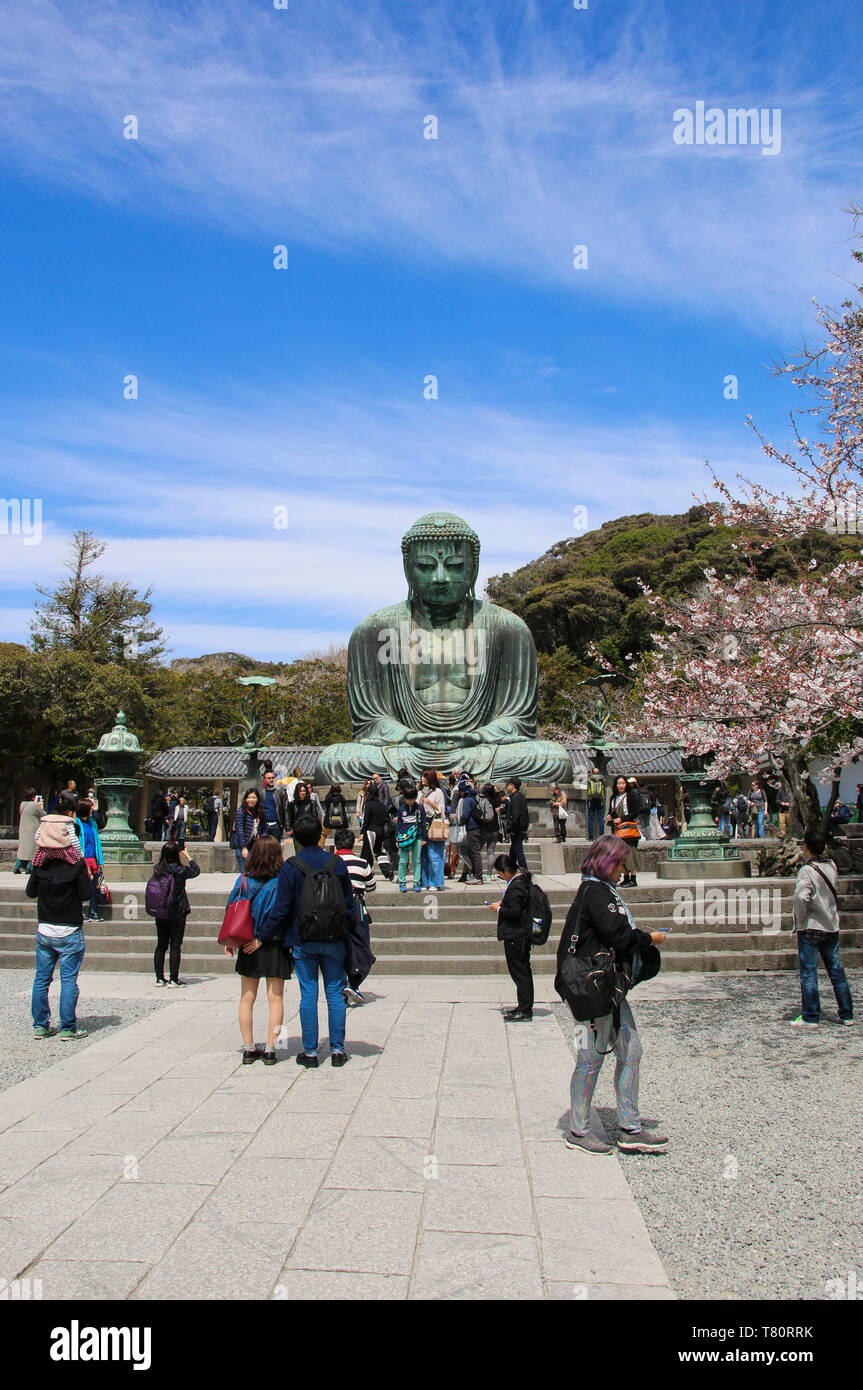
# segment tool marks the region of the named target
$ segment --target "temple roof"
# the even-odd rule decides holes
[[[178,746],[158,753],[147,763],[145,771],[150,777],[168,780],[186,780],[239,779],[244,775],[244,756],[239,746]],[[637,743],[614,747],[611,751],[609,773],[631,776],[679,776],[681,772],[681,751],[669,745],[655,743]],[[271,747],[267,754],[279,775],[290,772],[298,764],[306,776],[312,776],[322,746],[280,745]],[[574,779],[580,780],[590,772],[593,762],[588,749],[564,744],[572,759]]]

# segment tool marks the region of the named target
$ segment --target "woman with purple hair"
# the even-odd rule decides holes
[[[590,1109],[595,1087],[605,1056],[613,1051],[616,1057],[615,1082],[619,1126],[618,1147],[623,1152],[663,1152],[667,1147],[667,1137],[644,1133],[638,1107],[639,1068],[643,1051],[629,1004],[625,998],[620,1005],[618,1030],[612,1014],[576,1024],[575,1036],[577,1047],[576,1062],[571,1081],[571,1131],[565,1140],[567,1147],[595,1154],[611,1154],[611,1146],[590,1131]],[[633,983],[647,976],[641,961],[652,948],[663,945],[667,936],[664,932],[646,932],[638,929],[628,906],[616,889],[630,850],[624,838],[605,834],[594,842],[582,864],[582,883],[567,915],[557,954],[558,972],[574,938],[578,941],[577,954],[593,955],[601,948],[613,947],[618,960],[630,962]]]

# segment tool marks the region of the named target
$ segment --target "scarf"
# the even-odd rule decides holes
[[[45,848],[37,847],[34,853],[32,864],[35,868],[50,860],[62,860],[72,865],[82,858],[81,852],[77,845],[70,845],[65,848],[49,847]]]

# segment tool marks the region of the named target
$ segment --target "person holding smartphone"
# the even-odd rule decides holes
[[[571,1084],[571,1130],[565,1141],[567,1147],[598,1155],[610,1154],[613,1147],[590,1131],[591,1100],[605,1057],[613,1052],[616,1058],[615,1081],[619,1127],[617,1146],[622,1152],[649,1153],[666,1151],[668,1137],[643,1130],[638,1104],[642,1046],[627,998],[620,1003],[618,1030],[612,1014],[577,1024],[575,1034],[577,1053]],[[560,970],[574,936],[587,953],[592,955],[604,948],[612,947],[618,960],[630,963],[632,983],[656,973],[659,963],[654,949],[665,944],[666,931],[645,932],[637,927],[628,905],[617,890],[630,851],[626,840],[617,835],[603,835],[594,842],[582,864],[582,882],[568,913],[558,948],[557,965]]]
[[[511,849],[507,854],[498,856],[494,862],[494,872],[505,885],[503,894],[497,902],[485,904],[497,914],[497,939],[503,942],[507,967],[511,978],[516,987],[517,1003],[515,1008],[506,1012],[504,1016],[507,1022],[529,1022],[533,1019],[534,985],[530,961],[532,925],[530,889],[531,874],[520,866]]]
[[[45,814],[42,804],[42,798],[36,794],[35,789],[27,788],[19,808],[19,834],[13,873],[18,874],[23,872],[30,873],[35,847],[35,838],[38,827]]]

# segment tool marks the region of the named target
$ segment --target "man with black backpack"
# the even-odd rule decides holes
[[[504,1016],[507,1022],[522,1022],[533,1021],[534,986],[530,960],[531,947],[547,942],[553,914],[547,895],[532,879],[531,873],[521,870],[511,852],[494,859],[494,871],[505,886],[501,900],[488,904],[489,910],[497,912],[497,938],[504,943],[506,963],[517,992],[517,1004],[515,1009],[507,1011]]]
[[[744,838],[747,832],[750,809],[750,802],[742,790],[733,800],[733,815],[736,838]]]
[[[346,1004],[343,993],[348,932],[356,926],[356,908],[348,869],[341,858],[319,847],[322,823],[312,815],[299,816],[292,829],[297,852],[280,870],[270,927],[271,933],[283,932],[284,944],[291,949],[300,988],[300,1019],[303,1048],[295,1060],[307,1068],[318,1067],[318,1010],[319,974],[323,976],[327,1004],[331,1065],[342,1066],[349,1059],[345,1051]]]

